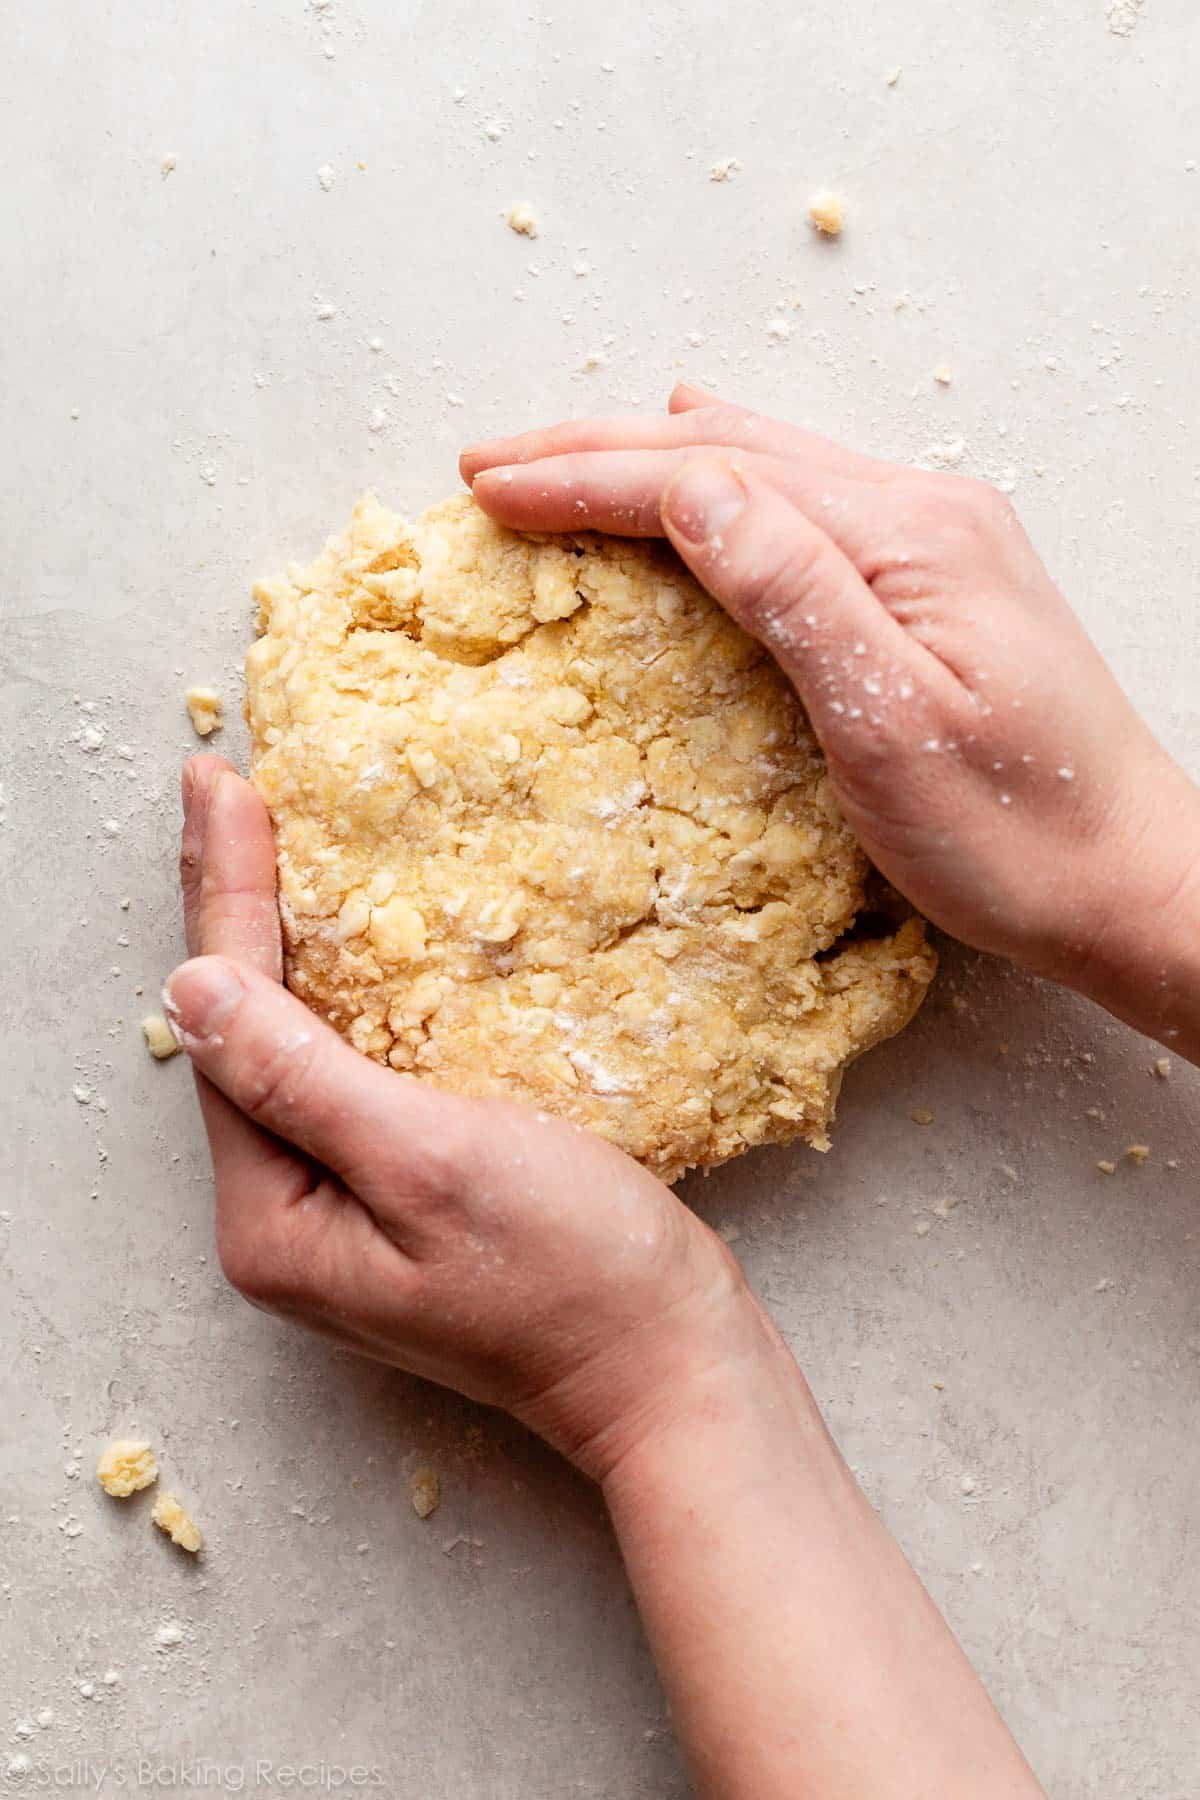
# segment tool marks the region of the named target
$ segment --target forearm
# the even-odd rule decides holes
[[[903,1799],[969,1793],[976,1800],[1042,1793],[947,1626],[854,1482],[830,1438],[795,1362],[761,1314],[749,1330],[745,1358],[707,1373],[671,1421],[620,1460],[604,1486],[634,1589],[687,1756],[703,1800]]]
[[[1144,813],[1131,847],[1117,852],[1100,847],[1094,910],[1103,920],[1093,943],[1080,946],[1078,969],[1067,976],[1069,984],[1117,1017],[1185,1059],[1200,1065],[1200,792],[1178,766],[1164,760],[1161,780],[1144,797]]]

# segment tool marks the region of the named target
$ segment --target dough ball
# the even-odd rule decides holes
[[[409,524],[368,496],[312,566],[257,585],[261,633],[246,662],[255,777],[276,826],[288,983],[368,1057],[468,1095],[504,1096],[562,1115],[607,1137],[669,1181],[760,1144],[802,1138],[824,1149],[844,1066],[911,1019],[935,970],[920,920],[903,912],[873,933],[853,929],[866,901],[869,866],[839,813],[823,759],[795,693],[769,657],[704,594],[669,548],[588,534],[543,540],[499,528],[462,495]]]

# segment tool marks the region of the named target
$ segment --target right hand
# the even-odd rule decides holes
[[[461,466],[481,507],[506,525],[539,531],[593,529],[629,535],[666,535],[709,593],[769,649],[795,684],[821,741],[844,814],[874,863],[935,923],[977,948],[1005,955],[1041,973],[1086,989],[1093,962],[1117,954],[1129,910],[1152,918],[1173,900],[1200,841],[1200,796],[1143,724],[1043,567],[1007,499],[981,482],[878,462],[795,428],[685,388],[675,390],[667,418],[588,419],[467,450]]]
[[[185,769],[181,867],[189,960],[172,974],[163,992],[169,1015],[196,1072],[215,1176],[218,1250],[227,1276],[247,1297],[355,1349],[509,1411],[599,1480],[716,1376],[778,1355],[778,1345],[731,1254],[712,1231],[648,1171],[591,1132],[514,1104],[466,1098],[380,1067],[353,1049],[283,986],[273,830],[262,798],[221,758],[201,755]]]

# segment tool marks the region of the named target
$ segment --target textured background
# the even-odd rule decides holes
[[[212,1253],[208,1177],[186,1066],[150,1064],[136,1024],[181,949],[175,904],[176,768],[193,743],[180,696],[187,682],[215,681],[234,715],[219,748],[244,754],[237,699],[251,576],[313,551],[366,485],[413,509],[451,491],[460,441],[589,408],[658,407],[681,372],[894,457],[962,455],[958,466],[1003,481],[1099,642],[1174,751],[1200,768],[1196,322],[1200,20],[1190,0],[984,0],[892,6],[554,5],[275,0],[46,4],[14,14],[0,71],[6,259],[0,352],[4,399],[1,800],[4,1162],[0,1192],[0,1788],[84,1759],[133,1784],[138,1760],[379,1765],[385,1793],[429,1800],[682,1795],[686,1784],[597,1496],[507,1421],[311,1342],[249,1309],[223,1287]],[[955,951],[918,1026],[848,1079],[834,1153],[760,1154],[687,1190],[726,1228],[809,1373],[843,1447],[962,1637],[1053,1794],[1190,1798],[1200,1789],[1197,1702],[1197,1078],[1154,1079],[1151,1047],[1081,1005]],[[131,1429],[151,1435],[210,1536],[195,1567],[89,1480],[97,1442]],[[816,242],[803,217],[808,193],[830,182],[847,194],[851,222],[840,245]],[[426,1525],[410,1512],[402,1477],[425,1460],[441,1469],[445,1503]],[[1094,1169],[1134,1138],[1153,1147],[1146,1168]],[[524,198],[543,223],[532,244],[501,221]],[[731,155],[743,166],[723,185],[708,170]]]

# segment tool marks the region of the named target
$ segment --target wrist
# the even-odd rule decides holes
[[[1066,946],[1062,982],[1146,1034],[1194,1058],[1200,1043],[1200,793],[1178,766],[1165,759],[1131,799],[1137,817],[1096,847],[1080,910],[1081,927]]]
[[[619,1470],[638,1461],[644,1446],[664,1440],[690,1418],[714,1413],[754,1387],[755,1373],[771,1355],[775,1344],[798,1381],[800,1375],[746,1284],[738,1264],[722,1247],[722,1274],[716,1282],[690,1292],[659,1315],[623,1331],[529,1405],[520,1407],[518,1416],[606,1490]]]
[[[737,1317],[727,1319],[719,1339],[657,1397],[657,1403],[625,1419],[618,1435],[610,1441],[601,1486],[620,1536],[643,1520],[656,1530],[677,1504],[687,1513],[701,1491],[716,1505],[720,1494],[731,1509],[748,1490],[782,1479],[784,1466],[810,1470],[815,1446],[821,1446],[840,1464],[803,1374],[768,1316],[747,1289]]]

